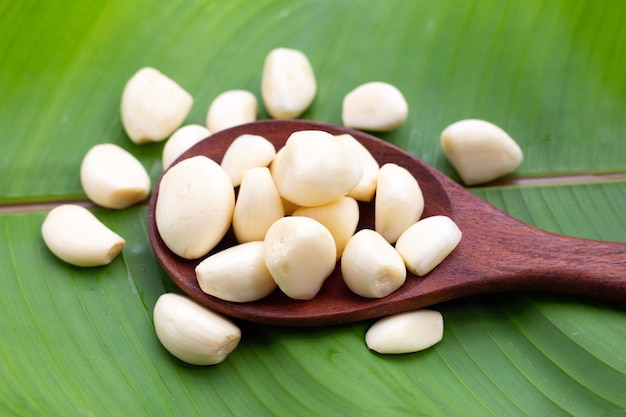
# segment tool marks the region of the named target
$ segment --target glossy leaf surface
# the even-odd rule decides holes
[[[511,178],[522,179],[512,185],[472,188],[476,194],[523,221],[562,234],[626,242],[626,183],[623,176],[607,177],[599,174],[626,172],[626,77],[626,5],[618,1],[476,1],[264,0],[139,2],[25,1],[0,3],[0,144],[0,317],[0,414],[9,416],[300,415],[446,416],[453,415],[622,415],[626,409],[626,308],[579,298],[544,294],[510,294],[475,297],[435,306],[445,317],[444,341],[424,352],[387,357],[367,351],[363,337],[371,322],[328,328],[302,329],[278,328],[242,323],[243,343],[224,363],[213,367],[192,367],[179,362],[161,347],[152,328],[152,308],[160,293],[177,290],[157,264],[148,242],[145,204],[121,211],[92,208],[96,216],[128,240],[122,255],[107,267],[84,269],[68,266],[54,257],[44,245],[39,231],[47,210],[61,200],[86,201],[77,175],[83,155],[92,145],[112,141],[139,157],[154,181],[161,173],[161,144],[133,145],[123,131],[119,114],[120,94],[127,79],[142,66],[153,66],[181,84],[196,100],[186,123],[203,124],[210,101],[225,89],[244,88],[259,96],[263,59],[270,49],[283,45],[304,51],[314,65],[319,87],[315,102],[302,118],[340,124],[342,96],[361,83],[377,80],[393,83],[406,95],[410,110],[409,120],[396,131],[379,135],[456,178],[439,147],[439,133],[450,123],[468,117],[489,119],[509,132],[524,150],[525,161]],[[521,182],[532,177],[558,179],[547,185]],[[258,118],[268,118],[261,104]]]

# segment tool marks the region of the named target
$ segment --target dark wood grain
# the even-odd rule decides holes
[[[281,148],[291,133],[301,130],[319,129],[335,134],[350,133],[370,150],[380,164],[392,162],[408,169],[418,180],[423,192],[426,206],[423,217],[441,214],[451,217],[462,231],[463,237],[455,251],[430,273],[422,278],[408,274],[406,283],[393,294],[381,299],[367,299],[353,294],[343,283],[339,268],[327,279],[318,295],[310,301],[291,300],[278,290],[262,300],[248,303],[232,303],[209,296],[199,288],[194,269],[201,260],[188,261],[178,257],[168,250],[158,234],[154,218],[154,210],[159,190],[158,182],[150,199],[148,221],[151,244],[160,263],[172,280],[188,295],[209,308],[235,318],[272,325],[295,326],[315,326],[354,322],[419,308],[470,295],[514,291],[545,291],[571,294],[618,302],[626,302],[626,244],[575,238],[553,234],[522,223],[475,196],[437,170],[402,150],[371,135],[329,124],[299,120],[280,121],[268,120],[240,126],[214,134],[184,153],[176,162],[197,155],[205,155],[220,163],[225,150],[235,138],[244,133],[259,134],[272,142],[277,149]],[[358,228],[374,228],[373,203],[360,203],[361,217]],[[211,253],[236,244],[233,234],[229,232]]]

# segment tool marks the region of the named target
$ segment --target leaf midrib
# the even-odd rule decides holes
[[[471,187],[476,188],[515,187],[560,186],[564,186],[580,184],[596,184],[619,181],[626,181],[626,172],[608,172],[610,173],[590,174],[574,174],[542,176],[534,176],[507,178],[500,179],[483,185]],[[36,212],[46,212],[61,204],[77,204],[87,208],[95,208],[99,206],[85,198],[86,199],[61,199],[37,200],[26,202],[13,202],[4,204],[0,203],[0,215]],[[148,205],[148,199],[147,199],[137,205]]]

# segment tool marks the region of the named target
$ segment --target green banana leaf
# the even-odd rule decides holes
[[[498,186],[473,187],[471,191],[521,220],[553,232],[588,238],[626,242],[626,116],[626,3],[618,0],[441,0],[300,0],[151,1],[5,0],[0,2],[0,341],[0,416],[346,416],[519,416],[617,416],[626,414],[626,308],[620,304],[555,294],[533,293],[480,295],[436,305],[445,320],[444,341],[424,351],[405,355],[378,355],[366,349],[364,335],[372,321],[322,328],[281,328],[241,322],[242,344],[220,365],[204,367],[186,365],[169,354],[154,335],[152,306],[161,293],[179,291],[156,262],[147,237],[147,205],[120,210],[89,207],[101,220],[128,240],[122,254],[106,267],[75,268],[53,257],[41,239],[40,226],[48,210],[61,201],[87,202],[77,175],[83,155],[94,145],[110,141],[136,154],[155,182],[160,175],[162,143],[135,146],[124,133],[118,112],[124,83],[139,67],[154,66],[184,87],[196,100],[186,123],[203,124],[209,104],[220,92],[235,88],[248,89],[260,98],[260,76],[264,57],[272,48],[283,46],[302,50],[313,63],[319,86],[315,102],[302,118],[340,124],[342,97],[359,84],[374,80],[393,83],[405,94],[411,113],[401,128],[378,136],[403,148],[457,179],[441,150],[438,135],[449,123],[466,118],[483,118],[504,127],[521,146],[526,157],[518,170]],[[261,105],[258,118],[269,118]]]

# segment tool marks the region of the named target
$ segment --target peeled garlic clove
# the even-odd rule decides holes
[[[229,90],[218,95],[211,103],[208,110],[206,120],[206,125],[211,132],[216,132],[239,125],[255,121],[257,112],[257,100],[254,94],[245,90]]]
[[[47,215],[41,227],[42,236],[45,243],[52,253],[65,262],[78,266],[85,267],[99,266],[108,264],[120,253],[125,244],[125,240],[107,227],[88,210],[82,206],[71,204],[65,204],[53,208]]]
[[[395,246],[397,251],[402,257],[408,270],[415,275],[422,276],[428,273],[446,258],[457,246],[461,239],[462,233],[454,221],[446,216],[438,215],[425,218],[410,226],[398,239]]]
[[[308,300],[314,297],[320,290],[324,281],[334,269],[336,262],[336,248],[332,235],[322,224],[310,218],[304,217],[284,217],[275,222],[268,231],[265,238],[265,263],[274,280],[283,292],[292,299]]]
[[[292,215],[300,206],[288,200],[281,196],[281,200],[283,204],[285,215]],[[277,151],[275,156],[269,168],[273,178],[274,176],[275,167],[280,165],[280,162],[278,162],[284,153],[284,147]]]
[[[345,196],[325,205],[312,207],[299,207],[293,212],[292,216],[303,216],[312,218],[316,220],[326,227],[330,232],[335,242],[338,260],[340,258],[346,245],[355,232],[358,224],[360,214],[358,204],[353,198]]]
[[[256,241],[237,245],[216,253],[203,260],[195,269],[200,288],[207,294],[227,301],[238,302],[249,302],[258,300],[268,295],[276,288],[276,284],[265,264],[264,251],[264,242]]]
[[[209,158],[200,155],[182,161],[174,165],[162,175],[155,207],[155,220],[158,231],[166,246],[178,256],[188,259],[196,259],[208,253],[223,238],[231,223],[235,200],[234,189],[228,176],[220,166]]]
[[[317,86],[313,69],[306,55],[297,50],[285,48],[276,48],[267,55],[264,63],[261,88],[263,101],[267,111],[272,118],[295,118],[301,115],[312,103],[316,93]]]
[[[210,136],[211,132],[203,126],[195,124],[192,124],[181,127],[174,132],[165,143],[162,153],[162,161],[163,169],[166,170],[177,158],[194,145],[204,139]]]
[[[422,192],[417,181],[408,170],[394,163],[387,163],[382,166],[379,171],[375,201],[375,230],[385,237],[388,242],[392,243],[396,241],[402,232],[420,218],[424,209],[424,200]]]
[[[396,314],[380,319],[373,324],[368,330],[365,337],[368,348],[382,354],[400,354],[416,352],[429,348],[442,340],[443,336],[443,318],[440,312],[426,309]]]
[[[80,170],[80,178],[83,189],[89,199],[99,205],[110,208],[120,209],[128,207],[145,199],[149,195],[151,183],[148,173],[140,162],[129,152],[114,144],[99,144],[91,148],[83,158]]]
[[[381,298],[390,294],[402,286],[406,279],[406,268],[403,260],[393,247],[378,233],[369,229],[362,229],[349,240],[346,246],[341,259],[341,268],[343,279],[350,290],[361,296],[371,298]]]
[[[275,186],[268,167],[256,167],[248,169],[244,172],[235,205],[232,223],[234,234],[239,243],[263,240],[268,229],[274,222],[285,215],[282,201]]]
[[[467,185],[474,185],[488,182],[515,171],[523,160],[523,153],[518,144],[501,128],[489,122],[475,119],[467,119],[456,122],[445,128],[441,135],[441,143],[444,153],[463,181]]]
[[[159,297],[154,307],[153,316],[156,334],[160,342],[172,355],[185,362],[195,365],[213,365],[223,362],[238,345],[241,339],[241,331],[236,325],[226,318],[202,306],[196,302],[184,296],[173,293],[166,293]]]
[[[388,83],[382,82],[370,82],[361,85],[348,93],[343,99],[342,118],[343,124],[348,127],[372,131],[390,131],[400,126],[405,121],[408,116],[408,105],[402,93],[394,86]]]
[[[276,175],[276,169],[282,165],[280,161],[285,153],[285,147],[281,147],[275,154],[273,158],[269,167],[271,173],[273,177]]]
[[[299,206],[317,206],[329,203],[345,195],[357,185],[363,176],[363,171],[359,159],[347,146],[336,140],[334,136],[324,131],[312,130],[295,131],[289,138],[280,152],[280,157],[273,162],[271,171],[276,186],[281,196]]]
[[[362,145],[359,141],[349,134],[336,135],[336,139],[346,145],[358,158],[361,163],[363,174],[360,181],[347,195],[360,201],[369,202],[373,199],[376,190],[377,180],[379,169],[379,164],[366,147]]]
[[[184,121],[187,117],[193,104],[193,99],[191,95],[175,82],[154,68],[146,67],[136,72],[125,85],[121,101],[121,117],[123,125],[130,139],[137,144],[162,141],[171,135]]]
[[[243,134],[235,139],[229,146],[226,151],[221,162],[221,166],[226,172],[231,180],[232,184],[236,187],[240,185],[243,174],[248,168],[269,166],[276,154],[275,146],[269,141],[260,135]]]

